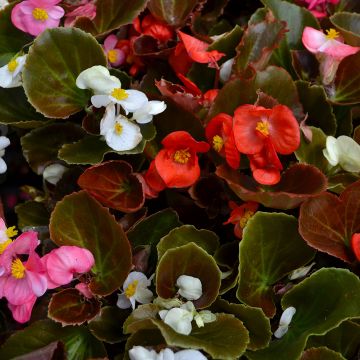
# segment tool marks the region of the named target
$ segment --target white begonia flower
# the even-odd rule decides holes
[[[135,309],[135,303],[138,302],[142,304],[146,304],[151,302],[153,298],[153,294],[151,290],[146,288],[151,285],[151,278],[148,279],[143,273],[134,271],[129,274],[123,285],[124,292],[118,296],[117,306],[122,309],[130,308]]]
[[[162,350],[158,354],[153,350],[149,350],[141,346],[135,346],[129,350],[129,354],[130,360],[205,360],[207,359],[200,351],[196,350],[182,350],[175,353],[170,349],[166,348]]]
[[[283,337],[286,333],[294,315],[296,313],[296,309],[293,307],[290,307],[286,308],[281,316],[278,329],[274,332],[274,336],[277,338],[279,338]]]
[[[10,145],[10,141],[7,137],[3,136],[0,136],[0,174],[2,174],[6,172],[7,168],[7,166],[5,162],[2,157],[5,155],[5,148]]]
[[[116,116],[115,105],[109,104],[106,108],[105,114],[100,123],[100,134],[103,135],[108,146],[117,151],[124,151],[134,149],[141,141],[143,137],[142,136],[139,126],[134,123],[124,116],[120,115]]]
[[[153,100],[155,101],[148,101],[145,105],[134,112],[132,118],[134,120],[138,123],[141,124],[145,124],[150,122],[153,118],[153,116],[163,112],[166,108],[167,107],[164,101],[159,101]]]
[[[4,66],[0,68],[0,87],[7,88],[11,88],[21,86],[21,72],[24,66],[27,54],[13,59],[7,64]]]
[[[232,58],[223,63],[220,67],[220,71],[219,76],[221,82],[223,83],[227,82],[230,78],[233,64],[235,60],[236,59]]]
[[[180,295],[188,300],[198,300],[202,295],[202,284],[200,280],[198,278],[186,275],[182,275],[177,279],[176,286],[179,288],[178,292]]]
[[[296,279],[305,277],[311,269],[315,264],[315,262],[314,262],[310,264],[310,265],[302,267],[299,268],[290,273],[288,277],[290,280],[294,280]]]
[[[323,149],[323,153],[325,157],[332,166],[340,165],[343,170],[350,172],[360,172],[360,145],[356,141],[351,138],[347,136],[342,135],[336,139],[332,136],[328,136],[326,140],[326,149]]]
[[[59,180],[60,180],[67,169],[64,165],[56,163],[49,165],[44,169],[43,174],[43,178],[48,182],[54,185],[56,185]]]
[[[0,10],[6,7],[9,3],[7,0],[0,0]]]
[[[120,104],[126,113],[133,112],[143,107],[148,102],[148,98],[143,92],[136,90],[128,90],[122,89],[120,80],[114,76],[111,76],[109,71],[106,67],[100,66],[94,66],[80,73],[76,80],[76,85],[82,89],[89,89],[93,90],[94,94],[91,98],[92,105],[98,108],[105,107],[111,103]]]

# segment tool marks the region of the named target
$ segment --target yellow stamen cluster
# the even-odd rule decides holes
[[[17,235],[18,233],[18,231],[17,231],[15,226],[14,226],[7,228],[6,233],[6,234],[9,239]]]
[[[123,130],[123,128],[121,124],[117,122],[116,122],[114,126],[115,133],[118,135],[122,135],[121,134]]]
[[[13,277],[17,279],[21,279],[24,278],[25,274],[25,270],[26,270],[23,264],[20,259],[16,258],[18,259],[13,260],[12,264],[11,265],[11,273]]]
[[[189,153],[188,149],[183,149],[181,150],[177,150],[174,155],[174,161],[181,164],[186,164],[189,160],[191,158],[191,154]]]
[[[220,152],[222,150],[224,143],[223,139],[219,135],[215,135],[212,140],[213,144],[213,148],[215,151]]]
[[[254,212],[250,210],[247,210],[241,218],[239,222],[240,228],[243,229],[246,225],[248,221],[254,214]]]
[[[124,89],[119,88],[116,88],[111,92],[111,96],[117,100],[119,101],[124,100],[129,96]]]
[[[268,121],[264,120],[257,123],[256,130],[260,132],[262,135],[267,136],[269,135],[269,125]]]
[[[340,36],[339,32],[332,28],[327,30],[326,31],[326,38],[329,40],[333,40]]]
[[[48,18],[48,14],[46,10],[41,8],[36,8],[32,11],[32,15],[34,19],[42,22],[46,21]]]
[[[0,243],[0,255],[1,255],[12,241],[9,239],[4,242]]]
[[[111,49],[113,50],[108,51],[107,55],[109,62],[114,63],[117,61],[118,57],[117,51],[115,49]]]
[[[11,60],[7,65],[9,73],[10,72],[14,72],[16,69],[18,65],[18,63],[16,59]]]
[[[133,282],[129,284],[125,291],[125,294],[127,298],[133,297],[136,292],[136,291],[138,284],[139,281],[138,280],[134,280]]]

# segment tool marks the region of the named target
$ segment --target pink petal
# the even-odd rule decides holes
[[[33,296],[29,301],[21,305],[16,305],[9,303],[8,304],[9,308],[12,313],[13,317],[17,322],[22,323],[29,321],[33,307],[36,301],[36,296]]]
[[[45,275],[43,274],[35,273],[37,272],[26,271],[26,277],[28,281],[28,284],[31,288],[34,294],[38,297],[42,296],[46,291],[47,287],[47,280]]]
[[[12,242],[6,250],[10,248],[13,253],[20,254],[30,254],[40,243],[40,242],[37,237],[37,232],[31,231],[27,231],[16,238],[16,240]]]
[[[0,300],[4,295],[4,288],[6,281],[7,277],[1,276],[0,279]]]
[[[325,34],[322,32],[313,28],[309,27],[305,27],[304,32],[303,30],[302,40],[303,44],[307,50],[311,52],[316,54],[321,46],[322,46],[328,41]]]
[[[64,15],[65,13],[64,9],[59,6],[55,6],[48,10],[48,15],[53,19],[57,20],[61,19]]]
[[[330,39],[328,47],[327,45],[324,49],[321,49],[324,54],[331,56],[335,58],[340,61],[346,57],[354,54],[358,52],[360,49],[359,47],[355,47],[348,45],[342,43],[336,40],[331,40]]]
[[[22,8],[22,3],[20,3],[15,6],[12,11],[11,16],[11,20],[14,26],[19,29],[25,32],[28,32],[28,24],[30,20],[31,22],[31,15],[27,15],[23,13]]]
[[[111,62],[109,61],[112,66],[118,66],[124,63],[126,57],[124,52],[122,50],[118,49],[114,49],[113,51],[115,51],[117,56],[117,60],[115,62]]]
[[[46,265],[48,274],[51,280],[56,283],[60,285],[68,284],[73,278],[73,273],[84,273],[89,271],[94,264],[94,258],[90,251],[86,249],[80,248],[76,246],[63,246],[59,248],[51,251],[48,255],[46,261]]]
[[[115,48],[116,44],[117,44],[118,40],[116,36],[117,35],[112,34],[107,37],[104,42],[104,48],[107,52],[108,51]]]
[[[31,300],[34,294],[31,288],[28,284],[26,277],[20,279],[16,279],[12,276],[8,276],[4,288],[4,295],[9,302],[15,305],[21,305]]]

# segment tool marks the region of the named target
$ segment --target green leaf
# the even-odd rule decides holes
[[[42,359],[46,360],[49,359],[54,360],[58,359],[61,360],[66,358],[66,355],[63,343],[59,341],[55,341],[51,343],[50,344],[26,354],[15,358],[17,359],[15,360],[35,360]]]
[[[95,258],[95,267],[92,269],[95,274],[89,285],[90,289],[94,294],[101,295],[108,295],[121,286],[129,273],[131,268],[132,260],[130,245],[122,228],[110,214],[107,208],[102,207],[100,204],[84,191],[81,191],[64,197],[56,206],[51,216],[50,223],[50,231],[51,239],[58,245],[73,245],[86,248],[91,251]]]
[[[185,22],[188,17],[192,11],[199,2],[199,0],[150,0],[148,4],[148,8],[152,14],[152,15],[174,27],[181,27]]]
[[[183,225],[172,230],[165,236],[161,239],[157,246],[158,256],[159,261],[167,250],[185,245],[189,243],[194,243],[202,248],[206,251],[211,255],[215,255],[214,254],[219,245],[219,239],[217,235],[213,232],[209,230],[204,229],[198,230],[192,225]]]
[[[106,66],[106,60],[104,52],[102,48],[92,36],[76,28],[64,28],[60,27],[46,30],[38,36],[30,48],[22,74],[24,89],[29,101],[35,108],[40,113],[50,118],[68,118],[70,115],[80,111],[87,105],[89,98],[89,92],[77,88],[75,82],[78,75],[84,70],[96,65],[101,65]]]
[[[23,154],[33,171],[38,174],[42,174],[46,166],[55,161],[58,160],[58,151],[63,145],[63,144],[75,142],[84,136],[85,132],[80,126],[72,123],[54,123],[31,131],[21,138],[21,142]]]
[[[305,27],[309,26],[318,30],[320,27],[318,22],[311,12],[304,8],[288,2],[280,0],[261,0],[263,4],[269,8],[277,19],[284,21],[288,24],[288,28],[289,30],[286,34],[286,39],[290,49],[303,49],[302,40],[302,34]]]
[[[158,296],[166,299],[174,297],[177,292],[176,283],[179,276],[186,275],[199,278],[202,284],[202,296],[197,300],[193,301],[196,308],[205,308],[214,302],[219,292],[221,281],[221,273],[213,257],[200,247],[194,243],[187,243],[189,244],[167,250],[159,261],[156,271],[156,289]]]
[[[48,317],[53,320],[62,324],[62,326],[71,325],[80,325],[96,316],[99,313],[101,304],[95,297],[90,299],[85,298],[77,289],[69,288],[54,294],[53,295],[50,301],[48,309]]]
[[[244,175],[232,169],[228,166],[222,165],[217,168],[216,173],[219,177],[224,179],[235,194],[244,201],[255,201],[260,203],[267,207],[279,209],[291,209],[297,207],[307,199],[318,195],[327,189],[327,180],[324,174],[314,166],[305,164],[294,164],[285,171],[282,175],[279,183],[274,186],[265,188],[260,186],[253,178]],[[300,177],[303,181],[298,181]]]
[[[148,321],[145,322],[144,320],[155,319],[158,315],[160,309],[157,305],[150,303],[151,304],[140,305],[135,309],[131,313],[124,322],[123,329],[124,334],[129,334],[137,332],[140,329],[144,329],[144,323],[148,327],[153,328],[154,327],[152,323]]]
[[[48,119],[44,118],[41,114],[37,113],[33,107],[29,103],[25,95],[24,91],[22,87],[17,87],[15,88],[0,88],[0,123],[2,124],[15,126],[21,128],[33,128],[44,125]]]
[[[248,222],[244,230],[242,241],[240,243],[240,249],[239,284],[237,292],[237,297],[242,301],[249,305],[262,308],[265,314],[270,317],[274,317],[275,311],[273,285],[292,271],[308,263],[314,256],[314,252],[304,241],[299,234],[298,229],[298,223],[296,218],[282,213],[269,213],[257,212]]]
[[[13,1],[11,4],[0,10],[0,58],[4,56],[8,57],[7,61],[11,59],[8,59],[18,53],[24,45],[30,43],[33,39],[30,35],[19,30],[12,24],[11,19],[11,14],[13,7],[22,1]]]
[[[240,74],[244,72],[250,65],[253,70],[262,70],[266,67],[274,49],[278,47],[286,32],[286,23],[275,19],[271,13],[269,11],[261,21],[249,23],[249,24],[245,32],[237,49],[237,55],[235,59],[235,65],[236,71]]]
[[[332,22],[341,33],[346,43],[353,46],[360,46],[360,14],[356,13],[344,12],[339,12],[330,17],[330,21]]]
[[[88,329],[84,326],[72,326],[62,327],[61,325],[49,320],[41,320],[31,324],[23,330],[16,332],[4,343],[0,349],[0,359],[13,359],[19,356],[24,355],[41,348],[55,341],[60,341],[64,342],[68,360],[74,360],[96,358],[103,358],[107,355],[104,347],[102,343],[92,336]]]
[[[18,226],[21,230],[26,227],[43,226],[48,226],[50,216],[49,211],[45,208],[44,204],[36,201],[27,201],[27,202],[20,204],[15,207],[15,211],[17,215],[18,219]]]
[[[115,306],[105,306],[97,316],[89,322],[88,327],[92,334],[98,339],[111,344],[117,343],[122,341],[125,339],[125,335],[123,335],[123,324],[125,320],[129,315],[129,311],[124,310],[119,308]]]
[[[357,53],[347,57],[343,60],[341,62],[336,73],[335,82],[335,89],[331,91],[329,95],[329,99],[335,104],[348,105],[355,104],[360,102],[360,73],[353,70],[360,67],[360,52]]]
[[[302,134],[300,146],[295,152],[296,157],[299,162],[314,165],[324,173],[326,173],[331,167],[327,160],[323,154],[323,151],[326,147],[326,136],[322,130],[318,128],[311,126],[312,138],[311,142],[308,142]]]
[[[312,348],[305,351],[302,355],[300,360],[324,360],[322,359],[331,360],[346,360],[340,353],[336,352],[325,347],[322,347],[318,348]]]
[[[280,339],[272,342],[268,348],[251,353],[246,354],[249,359],[254,360],[280,360],[299,359],[307,340],[310,335],[322,335],[335,328],[343,321],[352,318],[360,316],[360,281],[358,277],[347,270],[335,268],[323,268],[301,282],[295,286],[285,294],[282,300],[282,308],[285,309],[291,306],[295,307],[296,312],[292,320],[287,333]]]
[[[360,325],[354,322],[350,321],[344,321],[336,328],[328,332],[324,335],[320,336],[312,336],[308,339],[307,344],[307,348],[325,346],[329,348],[342,354],[345,358],[350,359],[354,358],[357,354],[358,350],[360,335]]]
[[[296,82],[297,89],[299,94],[300,100],[304,108],[304,112],[308,114],[308,117],[306,121],[306,125],[312,125],[319,128],[323,130],[325,134],[330,135],[334,135],[336,131],[337,126],[335,117],[330,104],[327,99],[326,94],[323,87],[318,85],[312,85],[308,82],[302,81],[300,80]]]
[[[339,258],[347,262],[354,261],[354,256],[349,247],[351,236],[355,233],[360,232],[360,181],[357,181],[349,186],[341,193],[340,197],[329,193],[323,193],[312,199],[309,199],[303,203],[300,209],[299,224],[299,230],[303,238],[311,247]]]
[[[124,25],[130,24],[144,9],[148,0],[117,1],[119,0],[96,0],[96,17],[92,20],[86,17],[81,17],[75,22],[75,26],[84,30],[94,35],[102,35],[118,28]]]
[[[142,153],[145,147],[146,143],[154,138],[156,134],[156,130],[153,124],[146,124],[139,126],[144,139],[133,149],[124,151],[116,151],[109,147],[102,136],[98,135],[88,135],[73,144],[67,144],[63,145],[59,152],[59,158],[70,164],[88,164],[92,165],[101,163],[105,155],[109,153],[115,153],[121,155],[129,155]]]
[[[246,347],[251,350],[256,350],[264,348],[269,344],[272,335],[271,330],[270,321],[265,315],[263,311],[259,308],[252,307],[242,304],[232,304],[225,300],[218,298],[215,303],[211,307],[212,312],[222,312],[229,313],[233,315],[241,321],[242,321],[249,333],[249,343]]]
[[[242,322],[232,315],[226,314],[216,314],[217,320],[213,322],[205,324],[205,327],[198,328],[195,324],[190,335],[183,335],[176,332],[161,320],[151,319],[152,323],[160,330],[168,346],[175,346],[190,349],[200,349],[206,352],[213,358],[221,360],[236,360],[243,354],[249,341],[249,336],[247,331]]]

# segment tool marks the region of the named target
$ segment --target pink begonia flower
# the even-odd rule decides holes
[[[37,36],[46,29],[51,28],[55,28],[59,26],[60,20],[64,15],[65,11],[61,6],[54,6],[62,0],[25,0],[15,6],[12,11],[11,18],[13,25],[19,29],[32,35]]]
[[[116,45],[118,41],[116,35],[111,34],[113,35],[110,35],[105,39],[103,47],[108,61],[112,66],[119,66],[125,62],[126,56],[124,52],[124,51],[115,48]]]
[[[60,248],[52,250],[49,254],[45,255],[42,260],[47,272],[48,288],[51,289],[70,283],[73,279],[74,273],[86,273],[91,269],[95,262],[93,255],[89,250],[75,246],[61,246]]]
[[[3,219],[1,217],[0,220],[0,255],[1,255],[12,241],[11,238],[17,235],[18,231],[16,230],[14,226],[7,228],[5,223]]]
[[[314,16],[318,18],[322,18],[327,16],[327,4],[339,4],[337,3],[341,0],[303,0],[307,8]]]
[[[23,305],[31,301],[34,296],[38,297],[44,294],[47,288],[47,280],[45,270],[40,258],[35,251],[39,243],[36,232],[28,231],[21,235],[8,246],[0,257],[0,264],[1,286],[0,296],[4,296],[12,305]],[[22,261],[19,255],[28,255],[27,261]]]
[[[90,18],[88,19],[93,20],[96,16],[96,5],[92,2],[88,0],[86,0],[81,2],[80,6],[76,7],[73,11],[69,12],[65,15],[66,17],[64,23],[64,27],[69,27],[73,26],[78,18],[83,17]]]
[[[340,34],[334,29],[327,30],[327,34],[324,34],[323,32],[310,27],[305,27],[302,37],[302,41],[307,50],[314,54],[320,63],[320,73],[324,85],[329,85],[334,79],[338,67],[341,61],[347,56],[352,55],[358,52],[360,48],[344,44]]]
[[[94,296],[88,285],[89,284],[83,283],[82,282],[78,284],[75,287],[82,295],[89,299],[93,298]]]

